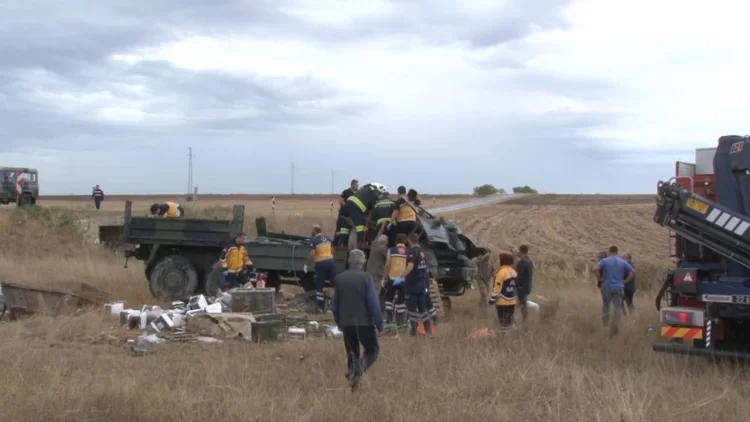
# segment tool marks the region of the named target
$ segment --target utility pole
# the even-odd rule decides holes
[[[335,191],[335,185],[334,181],[335,179],[334,169],[331,169],[331,194],[334,195]]]
[[[192,150],[192,146],[187,148],[188,152],[188,181],[187,194],[192,195],[194,190],[193,185],[193,159],[194,155]]]
[[[294,195],[295,191],[294,187],[295,179],[295,165],[293,161],[291,163],[291,194]]]

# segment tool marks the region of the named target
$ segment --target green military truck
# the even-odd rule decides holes
[[[133,258],[145,262],[145,273],[152,296],[167,300],[177,300],[200,292],[213,296],[222,285],[222,269],[218,261],[222,248],[230,242],[236,233],[243,230],[244,206],[234,205],[232,220],[176,219],[132,216],[130,201],[126,202],[124,225],[122,229],[122,243],[132,246],[126,253],[126,259]],[[486,249],[476,246],[454,223],[444,221],[420,209],[419,218],[423,246],[431,266],[431,273],[438,283],[443,301],[449,305],[449,297],[463,295],[471,282],[474,270],[471,259],[484,253]],[[255,220],[258,236],[247,240],[245,246],[256,270],[267,274],[267,286],[278,288],[283,284],[297,285],[307,291],[314,291],[314,272],[303,272],[310,246],[309,237],[279,233],[267,232],[264,217]],[[342,272],[346,266],[347,251],[337,247],[335,258],[337,269]]]
[[[18,167],[10,167],[0,166],[0,204],[7,205],[12,203],[21,206],[28,206],[35,205],[39,195],[39,188],[38,171],[32,168]]]

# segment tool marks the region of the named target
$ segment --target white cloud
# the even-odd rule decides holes
[[[745,18],[750,7],[740,2],[658,1],[635,0],[626,2],[612,1],[589,1],[578,3],[569,9],[568,16],[572,24],[572,30],[542,33],[531,36],[526,43],[539,54],[527,63],[530,67],[547,71],[608,80],[620,88],[617,95],[603,96],[594,103],[601,107],[613,107],[631,115],[619,125],[597,130],[591,133],[613,140],[605,145],[614,149],[632,149],[646,151],[656,149],[674,150],[710,146],[723,134],[746,134],[747,99],[750,94],[750,43],[745,32]]]
[[[564,176],[572,178],[580,191],[651,191],[655,179],[668,177],[674,160],[691,156],[691,148],[711,146],[721,134],[745,134],[746,98],[750,97],[750,43],[745,35],[744,20],[750,7],[738,2],[584,0],[561,10],[559,1],[537,0],[469,3],[390,1],[314,2],[280,1],[278,11],[266,8],[272,3],[253,4],[259,9],[242,16],[247,4],[232,0],[226,8],[199,9],[193,1],[152,15],[134,16],[132,9],[101,6],[109,21],[123,15],[117,26],[93,25],[89,39],[101,40],[104,60],[75,49],[32,57],[13,56],[22,72],[0,88],[0,107],[17,110],[13,101],[21,101],[43,121],[70,126],[42,131],[47,145],[82,145],[99,140],[97,148],[85,150],[97,165],[132,173],[122,157],[138,161],[135,146],[157,141],[163,151],[181,151],[190,143],[199,153],[200,169],[224,165],[220,145],[230,145],[235,155],[253,157],[254,171],[277,174],[277,162],[298,161],[301,174],[326,174],[300,178],[298,191],[327,191],[329,167],[362,180],[373,178],[388,184],[410,183],[429,191],[468,191],[471,186],[496,180],[498,184],[529,184],[549,192],[571,190]],[[285,190],[289,183],[276,177],[229,186],[208,171],[195,175],[206,186],[229,190]],[[592,173],[605,174],[611,170],[615,161],[623,180],[615,183],[586,176]],[[180,177],[170,175],[156,191],[181,190]],[[398,151],[407,151],[415,163],[407,170],[392,157]],[[348,164],[347,159],[356,148],[367,152],[367,163]],[[162,38],[147,31],[180,22]],[[73,13],[78,32],[85,34],[85,16]],[[312,156],[327,162],[323,171],[306,162]],[[63,22],[50,30],[61,37],[69,33]],[[138,164],[157,166],[153,153]],[[99,182],[117,184],[122,174]],[[122,29],[123,41],[111,34]]]

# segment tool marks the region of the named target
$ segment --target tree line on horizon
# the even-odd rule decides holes
[[[503,188],[498,188],[491,184],[484,184],[479,186],[474,187],[472,194],[473,196],[484,197],[497,194],[507,194],[506,190]],[[512,188],[512,192],[515,194],[538,194],[538,191],[534,189],[527,185],[522,186],[517,186]]]

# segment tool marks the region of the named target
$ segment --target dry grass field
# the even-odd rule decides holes
[[[152,356],[130,357],[121,341],[134,334],[103,318],[100,308],[71,317],[33,317],[19,322],[0,322],[0,406],[5,420],[126,421],[393,421],[402,420],[425,421],[734,421],[745,420],[750,407],[744,369],[694,358],[654,354],[649,345],[658,339],[647,330],[658,323],[652,300],[653,289],[667,265],[667,233],[652,222],[653,197],[579,196],[543,195],[447,214],[477,241],[499,250],[527,242],[538,267],[532,299],[540,295],[541,313],[533,314],[528,324],[490,340],[474,342],[467,339],[474,328],[495,326],[494,315],[477,307],[478,296],[473,291],[455,300],[452,319],[441,323],[437,338],[382,337],[380,359],[364,378],[362,392],[353,394],[346,389],[343,344],[338,340],[311,339],[304,342],[266,345],[232,342],[217,344],[159,344]],[[152,302],[139,263],[123,269],[123,258],[83,242],[69,216],[90,206],[87,200],[40,199],[40,210],[31,214],[14,208],[0,209],[0,280],[54,286],[86,281],[135,307]],[[612,244],[633,252],[638,270],[637,314],[626,318],[616,336],[600,325],[600,297],[588,270],[596,253]],[[312,222],[324,222],[330,230],[333,221],[325,198],[278,198],[272,228],[307,232]],[[270,213],[268,198],[222,198],[209,201],[204,197],[189,209],[197,215],[226,215],[227,206],[242,200],[248,217]],[[102,213],[120,211],[123,199],[109,198]],[[154,198],[132,198],[144,211]],[[459,198],[437,198],[437,205],[463,200]],[[68,211],[47,208],[54,206],[69,207]]]

